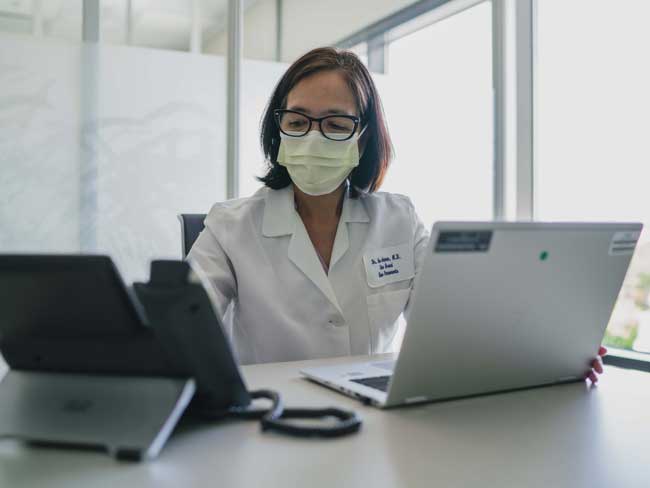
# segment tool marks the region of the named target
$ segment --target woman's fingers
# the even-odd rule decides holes
[[[598,358],[593,359],[592,366],[593,368],[597,373],[602,374],[603,372],[603,368],[602,361],[599,356]]]
[[[598,381],[598,377],[594,371],[592,370],[593,371],[589,372],[588,377],[591,381],[593,383],[597,383]]]
[[[603,356],[607,354],[607,348],[600,346],[598,353],[599,356]]]

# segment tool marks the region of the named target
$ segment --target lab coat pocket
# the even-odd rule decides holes
[[[368,313],[370,330],[371,348],[371,353],[377,353],[392,352],[391,346],[398,328],[397,320],[405,307],[410,295],[410,288],[372,294],[367,296]]]

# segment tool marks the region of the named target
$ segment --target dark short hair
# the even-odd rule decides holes
[[[358,166],[353,169],[349,177],[350,185],[350,195],[355,198],[361,193],[374,192],[381,186],[393,154],[392,146],[378,92],[369,72],[357,55],[351,52],[328,47],[314,49],[302,56],[289,67],[276,86],[264,113],[261,125],[261,145],[268,167],[266,174],[258,179],[271,189],[280,189],[291,185],[291,180],[286,168],[277,163],[277,158],[280,142],[280,134],[274,116],[274,110],[286,108],[287,97],[291,89],[303,79],[322,71],[338,71],[344,76],[355,98],[360,119],[360,128],[366,128],[364,135],[366,144]]]

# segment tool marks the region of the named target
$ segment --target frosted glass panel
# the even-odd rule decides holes
[[[223,58],[136,48],[88,45],[58,44],[2,38],[0,52],[0,252],[82,252],[111,254],[129,281],[147,277],[149,259],[159,257],[180,257],[180,229],[175,215],[186,212],[207,212],[212,203],[225,199],[225,70]]]
[[[80,197],[80,84],[81,48],[64,44],[47,46],[30,41],[18,41],[2,38],[0,46],[0,141],[0,251],[20,251],[24,252],[47,251],[71,252],[79,250]]]
[[[21,36],[32,36],[42,38],[80,42],[82,35],[82,0],[66,0],[62,1],[42,0],[1,0],[0,5],[0,31],[3,35],[10,34]]]
[[[265,174],[265,165],[260,142],[261,119],[266,106],[277,83],[289,65],[281,63],[247,60],[242,65],[240,154],[240,164],[239,193],[242,197],[249,196],[257,190],[261,185],[254,177]]]

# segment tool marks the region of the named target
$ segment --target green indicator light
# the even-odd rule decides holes
[[[547,260],[548,256],[548,252],[546,251],[542,251],[540,255],[540,260],[543,261]]]

